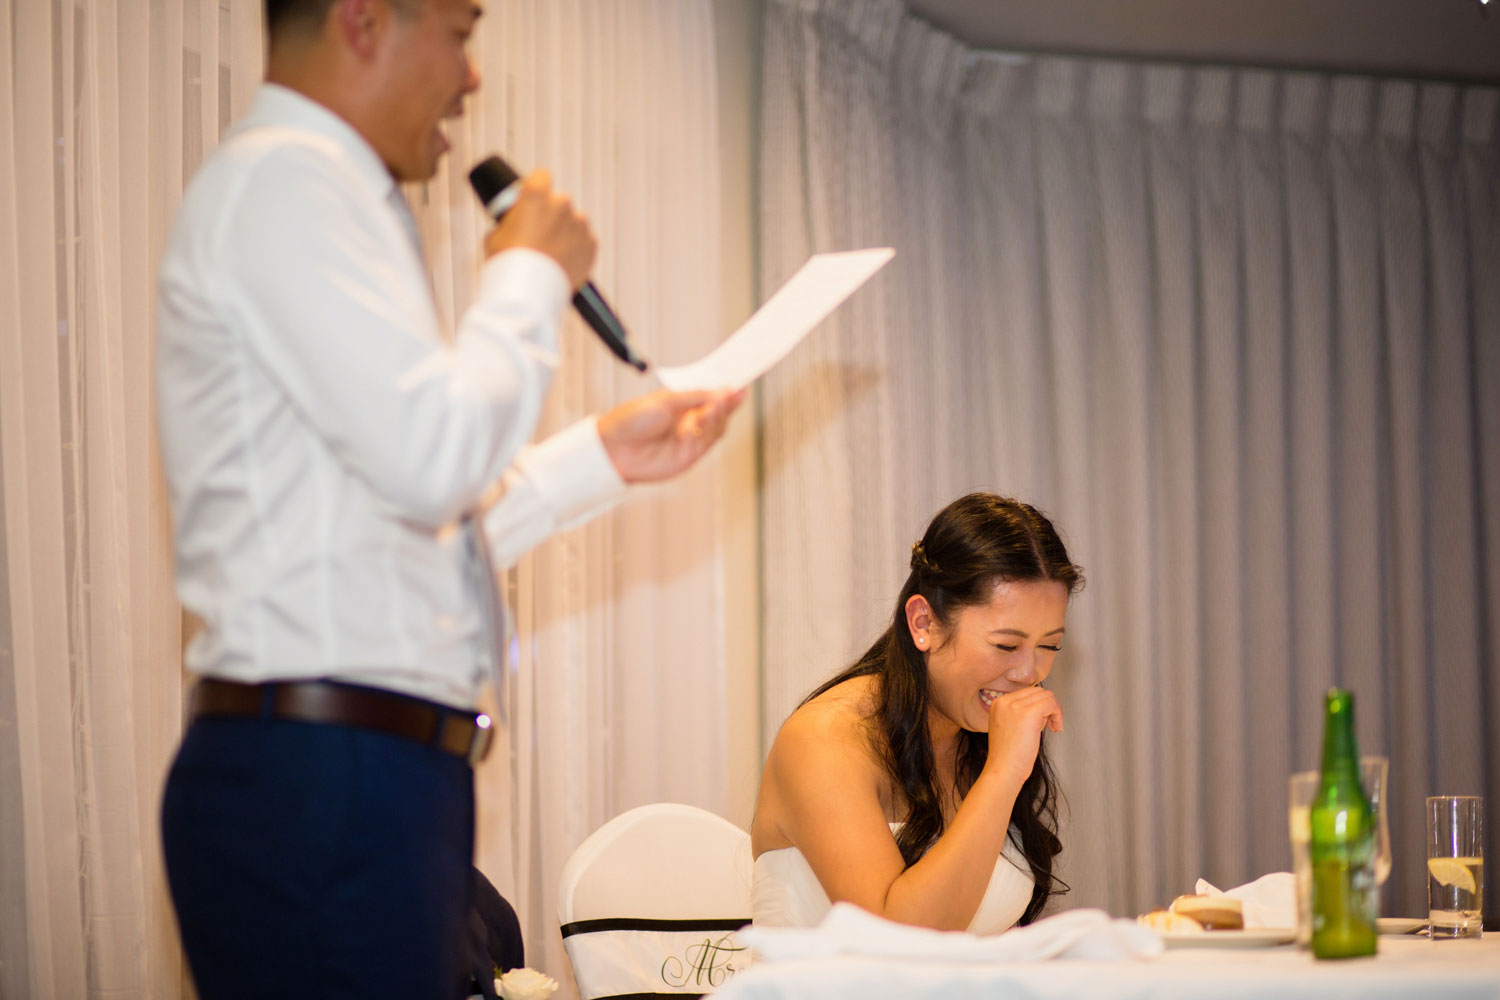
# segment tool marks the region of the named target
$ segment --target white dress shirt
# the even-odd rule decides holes
[[[482,519],[496,566],[509,566],[536,542],[609,506],[624,490],[590,419],[528,448],[557,358],[557,331],[570,291],[562,268],[541,253],[512,249],[484,263],[478,295],[449,340],[440,329],[422,259],[391,196],[396,183],[374,150],[342,118],[289,89],[267,84],[188,186],[160,266],[156,354],[158,423],[174,518],[178,595],[205,625],[188,650],[188,667],[200,673],[237,680],[333,677],[470,707],[487,672],[469,536],[458,525],[498,483],[504,488]]]

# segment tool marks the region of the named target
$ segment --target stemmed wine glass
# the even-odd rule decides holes
[[[1361,756],[1361,776],[1365,791],[1376,817],[1377,829],[1377,839],[1374,872],[1377,885],[1383,885],[1387,880],[1392,868],[1392,860],[1389,831],[1387,803],[1387,789],[1389,762],[1385,756]]]

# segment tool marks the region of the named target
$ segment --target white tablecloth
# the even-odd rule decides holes
[[[846,957],[759,964],[736,976],[714,995],[712,1000],[967,1000],[1076,1000],[1204,1000],[1208,998],[1260,998],[1264,1000],[1385,1000],[1500,1000],[1500,933],[1478,941],[1430,941],[1423,937],[1381,936],[1377,957],[1321,962],[1290,945],[1253,949],[1171,949],[1156,959],[1118,962],[1060,960],[1002,965],[956,965]]]

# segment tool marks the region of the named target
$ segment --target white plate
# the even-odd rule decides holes
[[[1208,930],[1198,933],[1163,934],[1163,938],[1168,948],[1252,948],[1276,946],[1293,942],[1297,933],[1294,928],[1254,928],[1238,930]]]
[[[1403,917],[1382,917],[1377,920],[1377,929],[1379,934],[1405,934],[1417,928],[1425,927],[1428,922],[1425,918]]]

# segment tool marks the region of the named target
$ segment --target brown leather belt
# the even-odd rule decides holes
[[[207,677],[197,684],[193,701],[193,716],[256,717],[365,728],[409,739],[476,764],[487,755],[494,736],[490,718],[484,714],[453,709],[392,692],[325,681],[270,682],[254,685]]]

